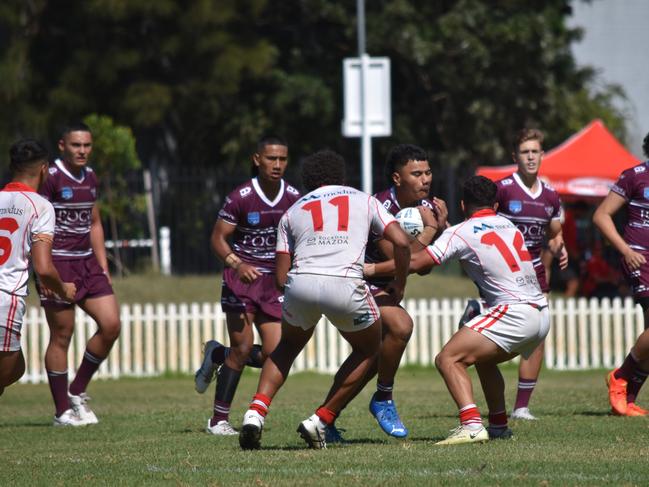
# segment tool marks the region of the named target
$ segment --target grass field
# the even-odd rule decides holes
[[[366,409],[371,392],[368,386],[338,421],[350,443],[318,451],[307,450],[295,430],[300,420],[311,414],[330,385],[331,377],[307,373],[292,376],[271,407],[262,441],[263,451],[241,452],[236,437],[217,438],[202,432],[211,409],[213,387],[203,396],[194,393],[192,377],[175,377],[95,382],[91,386],[92,404],[101,421],[99,425],[78,429],[56,429],[50,426],[52,409],[47,385],[13,385],[0,399],[0,467],[3,485],[255,485],[259,486],[298,485],[649,485],[649,418],[619,418],[609,416],[602,371],[582,372],[545,372],[533,398],[533,410],[542,418],[537,422],[513,422],[514,440],[441,448],[432,444],[456,425],[456,411],[436,370],[407,368],[399,372],[396,396],[403,419],[412,431],[407,441],[391,440],[382,433]],[[233,407],[233,423],[237,426],[255,387],[258,375],[248,371],[243,377]],[[516,370],[511,366],[506,369],[509,404],[513,398]]]
[[[146,274],[134,274],[124,278],[114,278],[113,283],[115,292],[120,303],[171,303],[212,302],[220,300],[221,286],[221,275],[206,275],[166,276],[148,273]],[[439,272],[424,276],[412,275],[409,279],[405,298],[456,297],[477,296],[476,288],[468,278]],[[28,304],[38,306],[38,296],[34,289],[32,280],[30,284],[30,295],[27,300]]]

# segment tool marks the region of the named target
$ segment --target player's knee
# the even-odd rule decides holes
[[[102,324],[100,328],[100,333],[104,340],[112,343],[118,339],[121,332],[121,322],[119,318],[108,321]]]
[[[245,363],[251,353],[253,348],[253,344],[249,343],[239,343],[231,346],[230,353],[230,357],[238,363]]]
[[[54,333],[51,333],[50,338],[50,346],[66,350],[69,348],[72,338],[72,331],[67,330],[63,331],[60,330]]]
[[[393,323],[387,330],[387,334],[393,339],[407,344],[410,339],[411,338],[414,326],[412,319],[408,319],[404,320],[401,320],[397,323]]]

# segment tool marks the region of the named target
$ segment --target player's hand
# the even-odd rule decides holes
[[[39,283],[39,293],[45,297],[45,298],[50,299],[54,298],[57,296],[55,292],[41,283]]]
[[[565,270],[568,267],[569,257],[567,250],[564,245],[563,242],[555,255],[558,258],[559,262],[559,266],[561,270]]]
[[[112,287],[112,278],[108,269],[103,269],[103,273],[107,278],[108,282]]]
[[[404,294],[405,290],[405,286],[400,285],[395,281],[393,281],[386,286],[385,290],[390,296],[395,304],[399,304],[403,299]]]
[[[242,262],[237,268],[237,274],[240,281],[246,284],[250,284],[255,280],[263,274],[255,267],[251,265]]]
[[[641,254],[630,249],[624,256],[625,263],[631,270],[635,270],[639,269],[642,265],[646,263],[645,257]]]
[[[419,210],[422,220],[423,225],[432,227],[436,230],[438,227],[438,223],[435,215],[430,208],[426,206],[421,205],[416,208]]]
[[[448,213],[448,209],[446,204],[444,200],[434,197],[433,200],[437,208],[437,227],[440,229],[445,229],[447,226]]]
[[[62,297],[65,301],[73,302],[77,291],[76,285],[74,283],[68,282],[64,282],[63,284],[64,294]]]

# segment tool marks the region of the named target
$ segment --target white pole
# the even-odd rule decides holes
[[[369,63],[369,57],[366,52],[365,33],[365,4],[364,0],[357,0],[358,38],[358,44],[359,58],[361,62],[360,71],[360,104],[361,126],[361,136],[362,188],[364,192],[371,194],[373,186],[372,175],[372,158],[371,137],[369,133],[368,108],[366,102],[367,70]]]
[[[151,236],[153,242],[152,249],[152,267],[155,272],[158,272],[160,267],[160,262],[158,249],[157,234],[155,219],[155,215],[153,202],[151,173],[147,168],[143,173],[145,190],[147,211],[147,218],[149,229],[149,233]]]
[[[171,260],[170,237],[170,228],[165,226],[160,228],[160,253],[161,271],[163,275],[171,275]]]

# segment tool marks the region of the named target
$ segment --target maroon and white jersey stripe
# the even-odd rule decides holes
[[[85,167],[78,177],[67,170],[61,160],[57,159],[49,168],[49,177],[39,192],[51,202],[56,214],[55,234],[52,254],[54,260],[66,260],[87,257],[93,253],[90,242],[90,231],[92,219],[92,210],[97,198],[97,188],[98,184],[96,175],[91,168]]]

